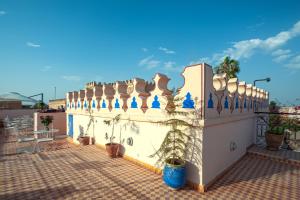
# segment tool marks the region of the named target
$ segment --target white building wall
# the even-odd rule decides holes
[[[128,120],[128,116],[123,116],[123,119],[117,124],[115,126],[114,136],[115,136],[114,142],[122,144],[121,152],[127,156],[161,169],[161,167],[157,162],[157,157],[150,157],[160,146],[169,128],[154,123],[150,123],[149,119],[146,121],[134,119],[135,120]],[[190,148],[188,156],[188,162],[187,166],[188,170],[187,179],[196,183],[200,183],[199,179],[201,176],[201,170],[199,169],[201,160],[201,146],[199,146],[202,132],[198,131],[193,134],[193,138],[198,138],[193,140],[189,143]],[[94,126],[92,125],[88,131],[88,135],[95,138],[96,144],[104,145],[109,142],[109,139],[105,139],[105,133],[111,136],[112,126],[108,126],[102,121],[109,119],[104,117],[96,116]],[[77,139],[80,133],[81,127],[86,132],[90,117],[87,113],[86,115],[80,114],[73,114],[73,127],[74,133],[73,138],[75,143],[78,143]],[[127,144],[127,138],[132,138],[133,142],[132,146]]]
[[[203,141],[203,180],[202,185],[205,185],[211,182],[215,177],[221,173],[235,162],[244,155],[246,154],[247,149],[250,145],[254,143],[254,138],[255,128],[254,124],[255,116],[253,115],[232,119],[228,120],[228,118],[223,119],[219,121],[204,128]]]

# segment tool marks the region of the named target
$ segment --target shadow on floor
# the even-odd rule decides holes
[[[252,182],[258,179],[268,179],[273,176],[277,174],[283,174],[291,171],[298,167],[279,162],[270,160],[266,158],[262,158],[252,155],[247,155],[237,163],[223,176],[215,183],[209,188],[209,192],[217,189],[220,187],[229,186],[229,185],[241,182],[246,182],[250,181]]]
[[[2,195],[0,195],[0,199],[14,200],[21,199],[53,199],[64,198],[73,193],[77,192],[75,187],[71,185],[70,186],[56,187],[39,189],[35,190],[23,191],[19,192],[15,192]]]

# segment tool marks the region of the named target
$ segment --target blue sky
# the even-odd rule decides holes
[[[0,88],[0,94],[13,91],[28,95],[44,92],[46,100],[54,98],[54,86],[57,86],[57,98],[63,98],[66,92],[81,89],[86,82],[93,81],[110,82],[138,77],[151,80],[156,72],[166,73],[171,79],[170,87],[181,86],[183,80],[180,74],[184,66],[204,61],[211,65],[215,66],[223,56],[228,55],[240,61],[241,72],[239,78],[249,83],[256,79],[268,77],[273,78],[270,83],[258,83],[257,85],[270,91],[271,99],[277,99],[282,103],[300,103],[300,83],[300,1],[222,1],[146,1],[136,0],[120,1],[30,1],[0,0],[0,67],[1,71]]]

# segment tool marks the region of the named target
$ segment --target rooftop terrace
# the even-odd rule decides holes
[[[237,163],[223,176],[210,187],[207,193],[202,194],[187,187],[178,191],[173,190],[166,186],[159,175],[152,172],[122,158],[112,159],[107,156],[106,152],[93,145],[81,147],[70,144],[68,148],[63,148],[53,151],[46,151],[34,154],[16,154],[15,149],[15,142],[12,140],[5,140],[1,136],[0,161],[0,199],[98,199],[183,199],[300,199],[300,177],[299,156],[292,156],[294,162],[286,162],[286,159],[280,159],[280,153],[278,159],[272,159],[268,155],[268,151],[264,151],[254,147]]]

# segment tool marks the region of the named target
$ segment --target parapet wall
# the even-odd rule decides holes
[[[264,90],[238,80],[237,78],[227,79],[225,74],[218,74],[214,75],[211,67],[206,64],[190,66],[185,68],[182,74],[185,81],[183,87],[180,88],[179,96],[182,97],[182,109],[197,109],[201,115],[201,119],[210,119],[252,114],[255,111],[267,110],[268,106],[269,93]],[[67,110],[70,112],[82,113],[87,112],[89,108],[95,113],[126,113],[143,114],[142,116],[157,114],[155,115],[161,115],[161,112],[156,112],[166,108],[168,100],[172,93],[167,86],[170,79],[166,76],[162,74],[156,74],[152,82],[137,78],[125,81],[118,81],[114,83],[100,83],[92,82],[87,84],[85,90],[76,91],[67,93]]]

